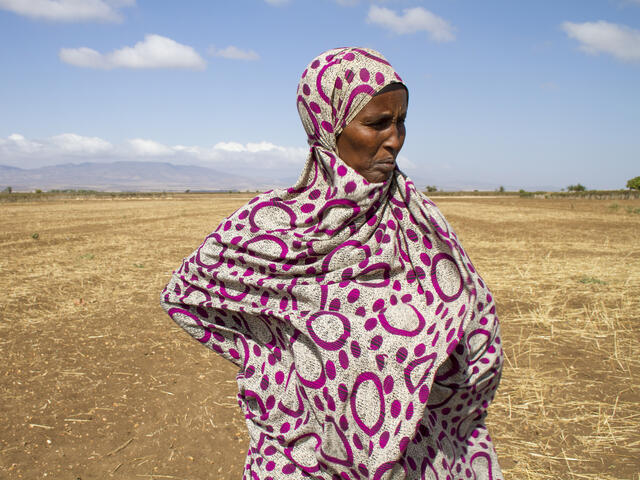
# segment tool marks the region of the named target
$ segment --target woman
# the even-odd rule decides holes
[[[378,52],[362,48],[339,48],[324,53],[311,62],[299,82],[297,105],[311,148],[304,170],[294,187],[260,194],[225,220],[182,265],[163,292],[163,306],[171,317],[194,337],[238,366],[239,404],[245,415],[250,437],[244,479],[291,479],[501,478],[501,474],[491,440],[484,425],[486,409],[498,385],[502,355],[493,299],[441,213],[394,164],[404,141],[408,92],[399,76]]]

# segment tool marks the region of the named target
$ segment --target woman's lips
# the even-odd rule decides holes
[[[382,169],[387,170],[391,170],[395,168],[396,164],[395,159],[390,158],[392,159],[387,159],[376,162],[376,166],[377,166]]]

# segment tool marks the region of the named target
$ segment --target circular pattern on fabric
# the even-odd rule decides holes
[[[315,455],[309,455],[309,452],[313,452],[318,449],[321,443],[321,437],[315,433],[306,433],[295,438],[289,442],[287,448],[285,448],[284,453],[289,460],[300,467],[304,471],[308,473],[313,473],[320,470],[320,466]]]
[[[423,357],[417,358],[408,363],[404,371],[404,377],[406,386],[410,393],[414,393],[425,381],[429,375],[435,362],[438,354],[434,352]]]
[[[372,372],[364,372],[359,375],[354,383],[351,395],[351,413],[356,423],[367,435],[372,436],[376,434],[382,425],[384,419],[385,403],[382,383],[376,374]]]
[[[456,300],[461,294],[463,287],[463,281],[460,270],[453,257],[446,253],[438,253],[432,258],[431,275],[432,285],[442,300],[446,302],[450,302]]]
[[[324,273],[337,270],[344,267],[345,263],[350,262],[354,263],[364,261],[370,254],[370,250],[368,246],[363,246],[358,240],[348,240],[326,254],[322,262],[322,272]],[[349,299],[353,297],[356,293],[350,294],[351,297],[348,296],[348,300],[352,303],[356,300],[359,295],[359,291],[356,290],[357,295],[353,301]],[[344,281],[350,279],[352,275],[348,275],[348,279],[343,277]]]
[[[332,311],[320,311],[310,316],[306,324],[307,328],[312,339],[321,347],[327,350],[338,350],[344,346],[348,337],[349,337],[351,328],[350,323],[347,317],[339,313]],[[332,341],[331,337],[334,337]]]
[[[286,259],[288,248],[287,243],[277,236],[268,234],[264,234],[262,235],[258,235],[248,240],[243,244],[243,248],[252,256],[272,259],[278,259],[282,260]]]
[[[274,230],[273,226],[276,225],[280,228],[288,229],[295,228],[296,215],[291,208],[281,202],[265,201],[254,206],[251,211],[248,218],[251,226],[260,230],[269,232]]]
[[[399,304],[399,305],[386,309],[378,314],[378,319],[385,330],[392,334],[408,337],[412,337],[420,334],[426,325],[426,322],[422,314],[412,305]],[[413,327],[412,331],[406,328],[399,328],[402,327]]]
[[[325,382],[325,374],[323,365],[319,358],[319,355],[315,346],[305,336],[300,336],[293,344],[292,348],[295,358],[305,359],[296,363],[296,372],[301,383],[305,386],[311,388],[321,388]]]

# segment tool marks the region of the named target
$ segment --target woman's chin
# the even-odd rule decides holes
[[[392,175],[395,169],[395,164],[391,168],[385,165],[368,172],[363,175],[368,182],[373,183],[382,183],[387,181]]]

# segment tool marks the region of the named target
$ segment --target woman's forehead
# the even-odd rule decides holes
[[[381,91],[370,100],[360,111],[353,120],[365,120],[376,119],[381,116],[385,117],[390,116],[405,117],[408,108],[406,89],[397,89]]]

